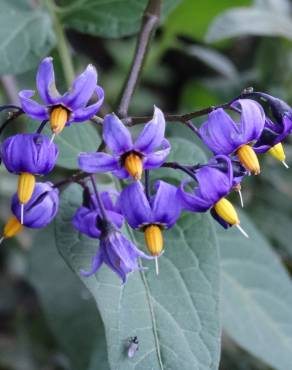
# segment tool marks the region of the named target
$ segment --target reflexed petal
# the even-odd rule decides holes
[[[129,224],[132,228],[138,228],[144,224],[150,223],[153,221],[152,212],[148,201],[144,192],[143,187],[139,181],[137,181],[127,186],[122,192],[119,199],[119,204],[126,219]]]
[[[62,103],[71,110],[74,111],[85,106],[93,94],[97,84],[97,73],[95,67],[92,65],[88,65],[85,71],[74,80],[72,86],[71,90],[63,96]]]
[[[196,178],[198,182],[198,187],[196,190],[196,195],[203,199],[212,204],[216,203],[219,199],[223,197],[229,193],[233,185],[232,180],[232,176],[230,179],[230,175],[228,172],[227,174],[216,168],[212,168],[207,165],[201,168],[196,174]]]
[[[153,119],[146,124],[143,130],[138,137],[134,145],[135,149],[143,153],[151,153],[155,149],[160,146],[164,137],[165,129],[165,120],[163,112],[158,108],[154,106],[154,112]]]
[[[212,205],[212,202],[206,200],[202,198],[194,193],[189,193],[184,190],[184,185],[189,181],[184,181],[180,186],[178,189],[178,198],[180,199],[181,205],[184,209],[195,212],[204,212],[209,209]]]
[[[119,168],[118,160],[114,157],[108,154],[100,152],[95,152],[97,153],[80,153],[78,158],[78,162],[79,168],[86,172],[91,173],[97,173],[104,172],[113,171]]]
[[[96,255],[92,258],[92,263],[91,270],[89,271],[81,270],[80,273],[81,275],[87,277],[92,275],[95,274],[100,267],[104,261],[103,251],[100,247],[97,251]]]
[[[95,92],[98,98],[97,102],[86,107],[80,108],[74,111],[71,116],[69,121],[68,121],[67,125],[73,122],[83,122],[90,119],[98,112],[104,101],[104,90],[99,86],[95,87]]]
[[[23,90],[18,93],[21,104],[21,106],[24,112],[33,119],[40,120],[44,120],[49,119],[49,116],[48,109],[44,106],[31,99],[30,98],[36,93],[32,90]]]
[[[170,143],[165,138],[162,143],[162,145],[163,149],[153,153],[147,154],[144,160],[143,167],[145,169],[149,169],[158,168],[164,163],[166,159],[169,154],[171,148]]]
[[[99,215],[98,211],[94,211],[89,209],[85,207],[82,207],[78,208],[72,220],[72,222],[75,228],[82,233],[90,237],[95,238],[99,238],[101,234],[100,230],[97,226],[97,222]]]
[[[265,114],[263,109],[261,105],[253,100],[247,99],[241,99],[231,104],[235,107],[239,105],[241,109],[240,130],[240,136],[238,139],[239,145],[245,144],[258,139],[261,134],[264,127],[265,121]]]
[[[56,88],[53,64],[53,57],[48,57],[43,60],[39,66],[36,79],[37,89],[40,97],[45,104],[49,105],[56,104],[60,103],[62,97],[61,96]]]
[[[131,135],[128,129],[116,115],[114,113],[110,114],[107,114],[104,119],[103,130],[103,136],[104,140],[109,148],[111,149],[113,153],[119,155],[128,151],[131,150],[133,145]]]
[[[177,188],[174,186],[167,183],[163,181],[157,181],[155,185],[156,193],[152,206],[153,216],[155,222],[160,223],[164,225],[168,228],[173,226],[180,214],[181,208],[179,200],[177,194]]]
[[[221,108],[219,108],[211,112],[208,116],[208,120],[202,124],[199,130],[201,137],[204,142],[213,153],[218,154],[229,154],[236,150],[238,146],[238,141],[240,133],[239,128],[236,124],[226,112]]]

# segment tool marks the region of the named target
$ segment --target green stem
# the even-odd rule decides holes
[[[70,87],[75,75],[74,69],[70,53],[68,44],[63,27],[58,17],[55,12],[55,7],[54,0],[44,0],[48,10],[50,14],[53,21],[55,31],[57,40],[57,47],[61,61],[67,86]]]

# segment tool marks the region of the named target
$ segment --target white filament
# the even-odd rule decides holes
[[[1,245],[4,240],[5,238],[3,235],[0,239],[0,243]]]
[[[50,146],[52,144],[56,135],[57,134],[53,133],[49,144]]]
[[[289,165],[284,161],[282,161],[282,165],[283,164],[285,168],[289,169]]]
[[[159,267],[158,258],[156,255],[155,260],[155,268],[156,274],[158,277],[159,273]]]
[[[243,198],[241,190],[238,190],[239,195],[240,199],[241,207],[243,208],[244,207]]]
[[[239,224],[234,225],[236,226],[243,235],[247,238],[249,238],[248,234],[247,234]]]

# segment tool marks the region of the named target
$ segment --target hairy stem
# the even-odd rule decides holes
[[[57,47],[61,61],[67,86],[70,87],[75,75],[74,69],[71,57],[68,43],[65,34],[63,27],[58,17],[55,12],[54,4],[53,0],[45,0],[45,3],[53,21],[57,42]]]
[[[148,47],[154,32],[160,20],[161,0],[149,0],[146,8],[144,12],[143,17],[142,26],[137,40],[135,52],[131,67],[125,83],[123,87],[118,108],[118,115],[121,117],[126,117],[128,112],[129,105],[138,81],[141,73],[142,69],[147,53]]]

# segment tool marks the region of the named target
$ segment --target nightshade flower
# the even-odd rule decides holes
[[[157,181],[155,185],[156,194],[148,200],[145,194],[142,184],[139,182],[135,182],[125,188],[120,195],[119,202],[123,213],[128,223],[133,229],[137,229],[144,232],[145,241],[148,249],[153,257],[155,255],[156,265],[157,269],[157,258],[161,253],[163,249],[163,239],[162,230],[170,228],[174,225],[180,214],[181,209],[179,200],[177,196],[177,188],[163,181]]]
[[[288,167],[285,161],[286,158],[284,150],[282,145],[282,141],[292,132],[292,110],[290,106],[281,100],[264,93],[253,93],[257,96],[262,96],[267,102],[271,110],[272,119],[266,117],[264,128],[259,138],[255,144],[254,149],[256,153],[263,153],[268,152],[285,165],[285,167]]]
[[[22,229],[24,225],[29,228],[38,229],[47,226],[53,219],[58,211],[59,203],[59,190],[52,187],[53,183],[48,182],[44,183],[36,183],[32,196],[28,202],[24,205],[25,216],[21,224],[22,210],[22,204],[20,204],[17,193],[12,198],[11,210],[14,215],[8,221],[4,227],[3,236],[1,240],[12,237],[19,233]]]
[[[21,106],[25,113],[30,117],[37,120],[50,120],[51,128],[54,134],[60,133],[64,127],[76,122],[82,122],[87,120],[97,113],[103,103],[104,97],[104,92],[102,88],[97,85],[97,72],[93,65],[88,65],[84,72],[73,81],[71,89],[62,96],[58,91],[55,85],[55,80],[53,64],[53,57],[47,57],[40,63],[36,78],[37,91],[44,105],[39,104],[36,100],[31,99],[36,92],[32,90],[23,90],[19,92],[19,97],[21,102]],[[99,101],[91,105],[87,106],[88,102],[95,93]]]
[[[232,162],[228,156],[222,155],[218,155],[211,159],[207,165],[203,166],[197,171],[195,176],[198,183],[198,186],[190,193],[185,190],[186,181],[182,183],[178,191],[178,196],[184,209],[194,212],[205,212],[210,209],[212,215],[220,224],[226,228],[235,224],[246,237],[247,235],[240,226],[240,222],[236,211],[231,203],[225,198],[233,189],[236,183],[238,184],[238,178],[234,177]],[[218,168],[214,166],[215,162],[219,162],[222,161],[226,161],[226,169]]]
[[[147,255],[141,251],[130,241],[117,230],[122,227],[124,219],[117,204],[113,203],[109,193],[103,192],[101,196],[108,220],[103,219],[96,200],[93,195],[85,197],[84,205],[78,209],[73,219],[73,224],[76,229],[90,237],[99,239],[100,241],[98,250],[92,260],[91,271],[81,271],[82,276],[89,276],[96,273],[100,266],[104,263],[118,275],[125,284],[127,278],[127,274],[133,271],[140,270],[141,268],[138,263],[137,258],[139,257],[147,259],[152,259],[152,257]]]
[[[260,174],[260,166],[256,155],[252,147],[252,145],[260,136],[264,127],[265,121],[265,116],[263,108],[255,101],[248,99],[241,99],[234,102],[230,107],[234,109],[240,114],[240,121],[236,122],[221,108],[216,109],[209,114],[208,119],[199,129],[200,134],[203,141],[214,154],[236,155],[245,168],[254,174]]]
[[[17,134],[6,139],[3,143],[1,149],[1,158],[8,171],[19,175],[18,188],[18,198],[21,204],[24,205],[29,201],[33,193],[35,186],[35,175],[46,175],[54,168],[58,154],[58,147],[53,143],[51,143],[49,138],[44,135],[36,133],[32,134],[28,133],[29,134]]]
[[[114,114],[105,115],[103,127],[103,138],[109,149],[112,151],[113,155],[101,152],[89,153],[80,153],[79,158],[79,167],[84,171],[89,173],[110,172],[120,178],[128,178],[130,174],[135,180],[139,180],[142,175],[143,169],[151,169],[160,167],[162,165],[170,151],[170,143],[164,138],[165,128],[165,121],[164,116],[161,110],[155,107],[154,112],[153,119],[147,123],[142,131],[134,143],[129,131],[118,117]],[[163,149],[156,151],[160,146]]]

